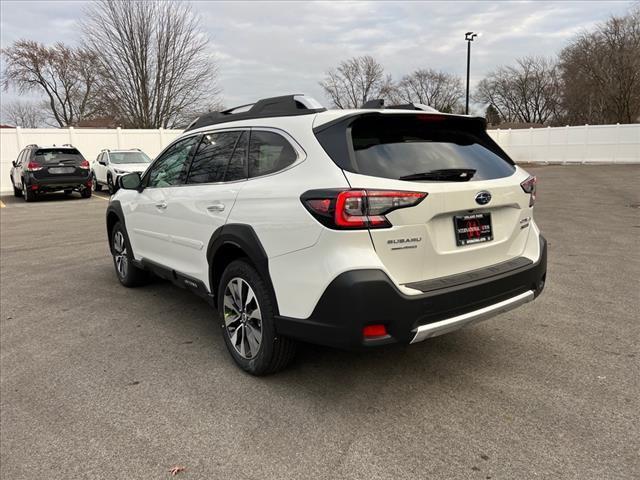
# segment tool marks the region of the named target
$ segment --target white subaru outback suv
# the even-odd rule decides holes
[[[107,209],[107,231],[117,276],[124,286],[140,285],[152,272],[204,297],[218,310],[219,323],[229,352],[240,367],[256,376],[279,370],[291,360],[298,340],[344,348],[367,348],[395,342],[408,344],[446,333],[528,303],[543,291],[546,274],[546,243],[533,219],[536,179],[516,165],[487,134],[485,119],[439,113],[427,107],[412,105],[344,110],[326,110],[309,97],[295,95],[261,100],[252,105],[202,116],[156,158],[143,175],[125,174]]]

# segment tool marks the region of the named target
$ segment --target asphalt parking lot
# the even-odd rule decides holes
[[[362,354],[304,345],[292,367],[274,376],[254,379],[233,366],[209,306],[192,294],[159,280],[140,289],[125,289],[117,282],[107,247],[104,223],[105,197],[53,196],[32,205],[5,195],[0,213],[1,242],[0,395],[0,476],[7,479],[68,478],[170,478],[169,469],[177,465],[187,467],[176,478],[227,479],[397,479],[401,478],[524,479],[534,478],[607,479],[640,478],[640,425],[640,166],[553,166],[529,168],[540,180],[536,218],[550,244],[547,291],[533,303],[476,326],[408,347],[395,346]]]

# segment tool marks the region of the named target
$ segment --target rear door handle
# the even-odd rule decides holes
[[[222,212],[226,209],[224,204],[220,202],[216,202],[216,203],[210,205],[206,207],[209,212]]]
[[[156,208],[163,210],[165,210],[167,207],[167,203],[165,201],[161,201],[163,202],[157,203],[155,204]]]

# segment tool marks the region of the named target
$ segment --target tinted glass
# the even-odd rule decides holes
[[[193,136],[176,143],[167,150],[162,155],[153,165],[150,170],[147,182],[147,187],[166,187],[183,183],[186,175],[186,164],[192,149],[198,144],[199,136]]]
[[[247,153],[249,145],[249,133],[247,131],[242,132],[241,136],[236,145],[233,155],[226,171],[224,181],[232,181],[243,180],[247,178]]]
[[[471,181],[499,178],[511,175],[515,168],[501,155],[505,155],[493,143],[484,132],[470,130],[460,123],[452,123],[448,120],[440,120],[427,116],[385,116],[381,117],[364,117],[354,122],[351,133],[358,173],[380,177],[398,179],[405,176],[443,169],[476,169]]]
[[[225,172],[230,161],[237,141],[241,132],[224,132],[226,133],[208,134],[204,135],[191,165],[187,183],[211,183],[222,182],[224,177]]]
[[[35,153],[35,161],[39,163],[46,164],[70,163],[70,161],[79,162],[83,160],[83,157],[77,149],[69,148],[47,148],[45,149],[38,149]]]
[[[110,162],[116,164],[133,164],[150,163],[151,159],[143,152],[110,152],[109,157]]]
[[[252,131],[251,136],[249,156],[249,176],[254,177],[273,173],[281,170],[293,164],[297,158],[296,152],[287,140],[282,136],[273,132],[261,131]]]

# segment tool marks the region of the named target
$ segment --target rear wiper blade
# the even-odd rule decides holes
[[[400,177],[399,180],[431,180],[454,181],[469,181],[477,171],[474,169],[457,169],[453,168],[451,169],[445,169],[433,170],[426,172],[407,175]]]

